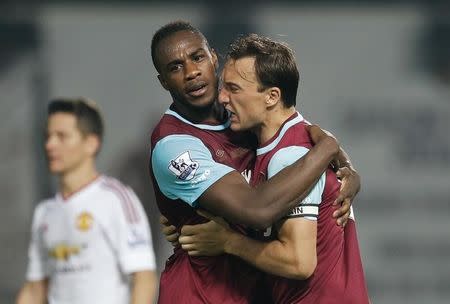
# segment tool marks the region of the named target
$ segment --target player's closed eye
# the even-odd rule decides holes
[[[227,90],[231,93],[238,93],[240,89],[238,86],[231,84],[230,86],[229,84]]]

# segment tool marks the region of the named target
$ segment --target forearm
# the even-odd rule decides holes
[[[353,169],[353,165],[352,164],[349,156],[343,148],[341,147],[339,150],[339,152],[336,157],[335,160],[337,167],[336,169],[338,169],[342,167],[347,167]]]
[[[236,179],[231,179],[229,184],[221,194],[222,203],[208,206],[207,208],[216,214],[220,214],[232,222],[242,223],[255,228],[266,228],[279,219],[292,209],[297,204],[299,200],[303,199],[338,152],[338,146],[336,141],[331,137],[321,141],[308,152],[304,157],[282,170],[268,181],[261,184],[256,188],[252,188],[247,185],[246,191],[230,191],[230,189],[236,189],[238,185],[234,184]],[[242,189],[245,185],[240,185]]]
[[[46,282],[42,281],[38,282],[27,282],[20,290],[17,296],[16,300],[16,304],[47,304],[47,289]]]
[[[360,177],[358,173],[353,166],[353,165],[348,154],[341,147],[335,160],[338,164],[337,170],[341,168],[348,168],[348,174],[347,178],[350,179],[350,177],[352,177],[351,182],[352,180],[352,185],[355,185],[354,190],[355,188],[355,192],[350,196],[353,197],[360,191],[361,184],[361,180]],[[342,174],[338,177],[342,178]]]
[[[154,303],[156,296],[156,290],[157,280],[156,275],[154,271],[140,271],[142,272],[137,272],[133,274],[132,282],[131,299],[130,304],[149,304]]]
[[[233,233],[224,247],[224,251],[229,254],[234,255],[240,258],[259,269],[265,272],[291,279],[306,279],[310,274],[307,269],[312,268],[305,265],[310,261],[302,260],[305,256],[301,256],[289,249],[289,244],[283,242],[279,240],[275,240],[268,242],[263,242],[252,239],[237,233]]]

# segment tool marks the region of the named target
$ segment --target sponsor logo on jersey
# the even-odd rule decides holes
[[[198,177],[192,180],[191,182],[191,186],[193,187],[198,183],[206,180],[210,174],[210,170],[208,169],[206,169],[203,174],[202,174]]]
[[[57,260],[62,261],[67,261],[71,256],[80,254],[81,250],[81,246],[73,246],[66,244],[62,243],[57,245],[49,250],[49,256]]]
[[[191,180],[194,176],[199,166],[199,164],[198,163],[193,161],[189,153],[189,151],[186,151],[174,159],[170,161],[169,167],[168,167],[170,171],[174,173],[177,177],[178,178],[182,180]]]
[[[57,265],[56,270],[56,272],[63,273],[86,272],[89,271],[92,269],[91,265],[87,264],[75,265],[71,265],[65,264],[63,265]]]
[[[91,214],[87,212],[81,212],[83,213],[79,214],[76,220],[76,225],[77,229],[84,232],[90,230],[92,226],[93,222],[93,218]]]
[[[225,151],[221,149],[216,150],[216,153],[215,153],[217,157],[218,157],[222,158],[224,155]]]

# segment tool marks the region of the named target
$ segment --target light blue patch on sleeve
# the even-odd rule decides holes
[[[194,207],[197,205],[196,201],[202,194],[206,190],[219,179],[234,169],[228,166],[216,162],[213,158],[209,150],[200,139],[190,135],[170,135],[160,140],[155,146],[152,152],[152,160],[151,158],[153,172],[159,187],[163,194],[171,199],[180,199]]]
[[[323,173],[306,198],[286,216],[289,217],[304,217],[313,220],[317,220],[319,209],[318,207],[322,200],[322,195],[325,189],[326,173]],[[272,177],[284,168],[290,165],[305,155],[309,151],[307,148],[300,146],[291,146],[279,150],[274,154],[269,163],[268,168],[268,178]]]

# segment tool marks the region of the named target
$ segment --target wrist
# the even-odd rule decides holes
[[[238,249],[244,236],[240,234],[235,232],[230,232],[227,238],[227,240],[224,245],[224,252],[228,254],[234,255],[238,255]]]
[[[336,139],[332,137],[328,136],[328,137],[321,141],[326,148],[331,154],[332,159],[333,158],[335,158],[338,156],[340,149],[340,147]]]

